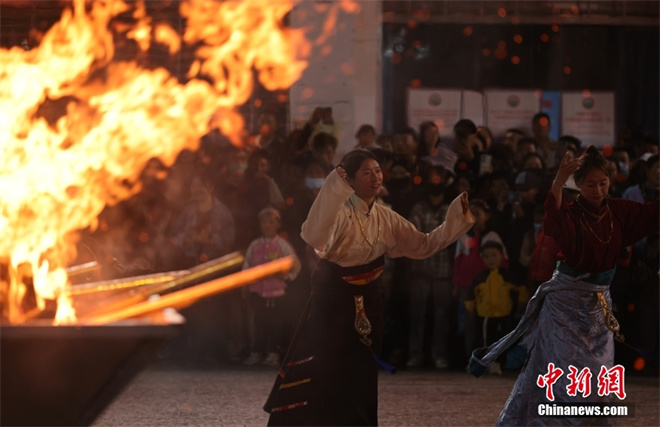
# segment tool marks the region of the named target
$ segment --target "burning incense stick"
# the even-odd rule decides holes
[[[240,253],[236,252],[194,267],[188,270],[178,271],[111,281],[77,286],[72,287],[71,294],[74,298],[74,304],[78,316],[83,322],[87,318],[94,318],[115,312],[142,302],[148,299],[151,295],[174,291],[232,269],[237,269],[242,266],[244,258]],[[98,299],[101,294],[106,294],[105,298]]]
[[[203,298],[243,286],[273,275],[286,273],[293,267],[293,258],[286,257],[245,270],[163,296],[156,300],[147,301],[110,313],[85,319],[85,323],[93,325],[105,324],[133,317],[142,316],[167,308],[181,309],[191,305]]]

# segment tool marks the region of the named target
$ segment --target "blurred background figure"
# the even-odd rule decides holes
[[[362,148],[366,149],[375,148],[376,144],[376,133],[375,129],[372,125],[368,124],[362,124],[358,130],[355,135],[357,142],[356,146],[353,148]]]
[[[283,340],[284,315],[282,302],[287,292],[287,283],[295,279],[300,271],[301,265],[293,247],[285,240],[278,235],[281,225],[281,216],[279,210],[268,207],[259,212],[258,217],[260,225],[261,236],[251,242],[246,252],[243,266],[244,270],[288,256],[294,258],[294,264],[291,270],[282,277],[272,277],[261,280],[247,287],[242,288],[247,307],[247,320],[250,348],[249,357],[242,361],[244,365],[250,366],[259,363],[269,366],[279,367],[282,353],[288,343]]]
[[[557,160],[557,155],[558,143],[550,137],[551,123],[550,116],[544,112],[539,112],[534,115],[532,119],[532,132],[537,144],[537,150],[547,166],[552,168],[556,166]]]

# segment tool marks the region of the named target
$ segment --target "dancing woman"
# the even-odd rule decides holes
[[[394,257],[425,258],[449,245],[470,228],[474,219],[468,208],[467,193],[462,193],[450,205],[445,222],[429,233],[418,232],[412,224],[390,209],[374,202],[382,186],[382,171],[371,151],[359,149],[346,154],[340,166],[329,174],[314,203],[303,226],[301,235],[320,257],[319,265],[312,276],[312,292],[278,376],[264,409],[270,413],[269,425],[377,425],[377,387],[378,363],[383,363],[378,357],[382,341],[383,317],[378,279],[384,268],[384,256]]]
[[[560,259],[550,280],[542,284],[528,304],[525,315],[514,331],[489,347],[478,349],[473,352],[470,368],[475,377],[481,375],[486,368],[514,344],[519,342],[528,354],[528,358],[497,421],[497,425],[570,425],[600,423],[610,424],[615,421],[611,418],[544,417],[539,412],[539,404],[560,405],[567,403],[611,403],[617,394],[599,393],[599,380],[613,379],[606,377],[614,367],[614,337],[619,338],[619,326],[612,313],[609,286],[614,275],[617,259],[622,248],[659,231],[659,202],[640,203],[607,197],[610,184],[606,158],[591,145],[582,156],[572,160],[568,155],[564,157],[545,203],[544,231],[553,237],[560,249]],[[574,202],[566,203],[562,198],[562,188],[572,174],[581,193]]]

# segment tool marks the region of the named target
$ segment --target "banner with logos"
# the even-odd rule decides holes
[[[526,135],[531,135],[531,124],[532,118],[540,109],[541,90],[501,90],[486,90],[484,94],[484,107],[487,126],[488,126],[495,137],[504,136],[507,130],[511,128],[517,128],[523,131]]]
[[[605,145],[614,145],[615,139],[614,118],[615,100],[614,92],[602,92],[594,93],[587,91],[562,93],[562,134],[575,136],[581,140],[583,147],[592,144],[599,148]]]
[[[532,136],[531,122],[534,115],[538,112],[543,111],[549,114],[551,121],[550,137],[557,140],[560,135],[572,135],[582,140],[583,146],[590,144],[600,147],[614,142],[615,104],[615,94],[611,92],[601,92],[593,93],[589,91],[573,92],[546,91],[530,89],[522,90],[488,89],[482,92],[454,89],[437,89],[422,88],[408,90],[407,118],[409,126],[418,129],[420,123],[427,120],[435,122],[438,126],[441,137],[453,137],[453,126],[458,120],[466,118],[472,120],[477,126],[484,125],[489,127],[495,138],[502,138],[508,128],[519,128],[527,135]]]
[[[456,122],[462,118],[462,90],[428,89],[408,89],[407,100],[407,125],[417,130],[422,122],[427,121],[433,121],[438,126],[440,137],[448,136],[453,134],[453,127]]]

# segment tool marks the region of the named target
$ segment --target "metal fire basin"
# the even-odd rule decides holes
[[[92,326],[79,325],[63,326],[54,326],[46,324],[14,325],[0,326],[0,425],[40,425],[59,426],[90,425],[138,373],[146,367],[166,341],[183,331],[184,322],[180,315],[178,320],[153,319],[131,319],[106,325]]]

